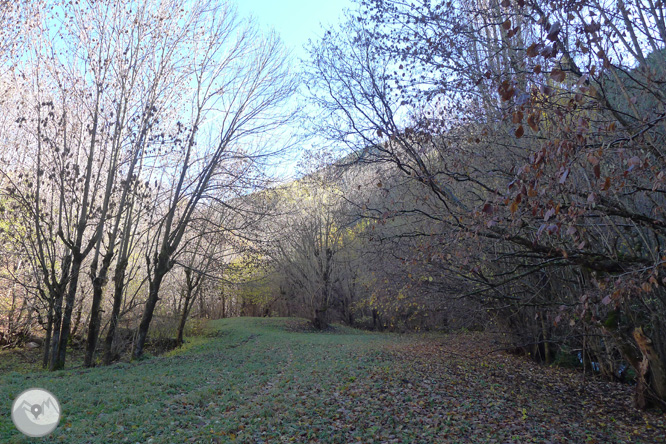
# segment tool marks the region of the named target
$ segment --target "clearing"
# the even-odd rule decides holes
[[[542,366],[500,352],[494,353],[486,336],[479,333],[443,335],[402,335],[370,333],[342,327],[326,333],[307,332],[301,320],[268,318],[238,318],[210,322],[207,336],[193,338],[181,349],[164,356],[93,369],[75,368],[57,372],[0,373],[0,442],[21,443],[30,441],[14,429],[9,414],[13,398],[26,388],[45,387],[59,398],[64,415],[55,433],[39,442],[94,443],[124,442],[133,443],[219,443],[226,442],[261,443],[297,442],[302,443],[647,443],[666,442],[666,417],[656,412],[641,412],[631,407],[632,386],[612,384],[588,377],[583,390],[581,371]]]

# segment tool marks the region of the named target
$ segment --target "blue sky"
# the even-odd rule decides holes
[[[333,25],[340,23],[344,9],[350,9],[355,6],[353,0],[231,0],[237,3],[239,15],[244,16],[252,16],[261,29],[274,29],[279,35],[296,60],[308,58],[303,48],[309,39],[315,40],[323,34],[322,26]],[[306,149],[310,146],[310,142],[302,141],[295,150],[277,160],[270,170],[284,179],[289,177],[293,178],[299,175],[296,166],[302,154],[302,149]]]
[[[252,15],[263,28],[274,28],[278,33],[288,48],[293,49],[294,55],[298,58],[306,57],[302,47],[310,39],[322,34],[320,23],[325,25],[338,23],[344,9],[353,6],[352,0],[236,0],[239,12],[243,16]]]

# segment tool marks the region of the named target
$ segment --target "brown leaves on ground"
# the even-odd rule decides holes
[[[603,381],[589,376],[583,391],[581,371],[538,365],[526,359],[495,351],[488,335],[475,333],[440,336],[392,336],[368,335],[347,343],[344,335],[307,335],[301,337],[302,344],[290,343],[289,358],[283,361],[280,374],[243,402],[243,408],[230,414],[235,426],[223,432],[242,442],[356,443],[539,443],[666,443],[666,417],[656,412],[642,412],[631,407],[632,387]],[[257,412],[271,411],[257,430]],[[323,349],[313,344],[321,341]],[[310,349],[311,359],[304,359]]]
[[[632,406],[633,387],[605,381],[588,376],[584,385],[581,371],[539,365],[494,349],[487,335],[480,334],[447,335],[442,339],[424,339],[390,346],[390,356],[395,364],[391,371],[375,373],[372,378],[383,382],[384,389],[375,396],[388,396],[386,406],[401,416],[409,416],[411,412],[422,421],[424,429],[433,428],[439,442],[477,442],[500,443],[510,442],[571,443],[649,443],[666,442],[666,416],[657,412],[642,412]]]

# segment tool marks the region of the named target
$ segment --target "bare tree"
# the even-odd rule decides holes
[[[656,276],[663,244],[663,226],[654,216],[664,211],[661,170],[664,113],[663,10],[650,3],[607,3],[591,1],[563,7],[539,1],[442,2],[365,1],[356,21],[337,33],[334,29],[312,51],[310,90],[321,111],[313,125],[316,133],[350,146],[360,161],[392,165],[405,176],[423,184],[409,208],[396,206],[378,214],[409,214],[431,220],[433,229],[419,234],[422,241],[420,259],[469,283],[468,297],[483,297],[488,305],[510,307],[519,330],[529,331],[533,342],[550,343],[553,330],[562,331],[562,318],[593,319],[578,326],[583,337],[593,327],[641,374],[637,400],[640,407],[653,403],[663,406],[666,383],[663,314],[663,285]],[[553,349],[545,345],[538,354],[547,360]]]
[[[191,36],[191,42],[194,46],[188,79],[192,95],[185,101],[190,107],[190,114],[174,125],[172,136],[181,154],[173,168],[172,188],[164,205],[164,216],[157,222],[146,259],[149,282],[149,292],[139,329],[133,355],[138,358],[142,355],[149,328],[159,297],[159,290],[165,276],[175,264],[173,259],[199,204],[207,199],[207,192],[212,188],[223,188],[227,174],[224,165],[247,164],[267,146],[261,135],[286,123],[293,115],[282,106],[295,89],[295,82],[286,65],[279,41],[274,36],[262,37],[252,25],[238,18],[235,11],[226,5],[215,7],[209,5],[198,12],[198,24]]]
[[[282,290],[288,298],[293,298],[303,310],[302,314],[309,318],[316,329],[325,329],[333,318],[332,313],[342,302],[343,290],[349,290],[351,282],[345,282],[346,279],[354,279],[353,274],[346,274],[346,267],[349,258],[343,258],[344,250],[350,251],[353,245],[351,228],[353,216],[344,211],[345,203],[340,191],[331,180],[331,170],[313,173],[307,177],[274,190],[281,203],[288,208],[284,213],[272,219],[264,230],[265,253],[271,258],[274,272],[282,277]]]
[[[80,324],[80,312],[90,304],[85,365],[93,365],[102,322],[105,288],[115,260],[113,300],[105,349],[106,362],[120,316],[132,307],[121,308],[128,295],[127,284],[132,253],[145,256],[149,292],[134,354],[141,355],[163,277],[171,268],[197,207],[203,202],[230,199],[238,189],[256,187],[260,163],[279,149],[264,136],[292,119],[292,112],[281,106],[296,87],[276,36],[262,36],[249,21],[240,19],[232,7],[209,1],[192,3],[179,0],[137,2],[87,1],[67,4],[55,12],[38,11],[23,35],[28,49],[5,78],[12,103],[3,134],[9,145],[22,148],[8,153],[2,168],[3,190],[27,231],[22,247],[35,267],[33,290],[46,301],[48,343],[45,353],[53,370],[64,367],[68,340]],[[89,300],[81,293],[85,285],[79,275],[89,265],[93,296]],[[141,284],[132,289],[134,301]]]
[[[177,16],[166,19],[168,10],[151,3],[144,4],[131,14],[124,14],[118,3],[98,4],[98,7],[107,14],[97,13],[108,17],[102,25],[109,30],[113,55],[112,63],[115,70],[115,76],[112,84],[115,96],[111,104],[115,118],[110,143],[109,166],[99,222],[93,259],[90,266],[93,289],[93,295],[85,361],[86,366],[92,366],[100,328],[102,298],[119,239],[121,240],[121,258],[117,261],[116,280],[120,285],[124,284],[124,272],[128,230],[131,222],[141,220],[133,206],[137,194],[141,193],[142,184],[138,178],[143,177],[144,156],[157,152],[156,147],[164,144],[164,138],[156,135],[161,117],[168,112],[168,103],[175,92],[166,89],[174,86],[174,76],[183,57],[175,50],[179,40],[173,40]],[[114,298],[113,321],[109,332],[112,338],[115,331],[120,301]],[[103,231],[107,231],[106,245],[103,245]],[[174,8],[179,5],[175,3],[168,8]],[[125,178],[119,177],[122,169]]]

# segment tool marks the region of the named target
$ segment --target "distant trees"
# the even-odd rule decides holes
[[[613,7],[594,1],[571,4],[513,1],[479,2],[419,2],[408,4],[386,0],[371,0],[338,32],[332,29],[311,52],[309,87],[321,113],[313,123],[315,132],[366,154],[359,161],[393,165],[401,174],[418,184],[410,208],[387,204],[381,215],[430,219],[433,229],[422,231],[414,258],[443,271],[433,278],[466,284],[467,294],[495,311],[521,342],[539,359],[550,360],[560,344],[582,348],[584,357],[611,363],[620,354],[639,374],[638,405],[665,405],[665,331],[661,318],[666,311],[661,278],[663,236],[660,219],[663,212],[661,147],[664,137],[664,63],[663,58],[664,16],[660,5],[616,3]],[[602,336],[604,344],[591,348],[590,331]]]
[[[280,277],[276,282],[280,287],[278,291],[297,303],[300,313],[310,319],[315,329],[327,328],[332,318],[331,314],[336,305],[344,304],[352,295],[346,294],[353,286],[354,275],[348,273],[350,256],[344,257],[354,246],[354,232],[340,192],[330,178],[325,177],[326,171],[322,170],[283,188],[276,189],[275,193],[283,212],[269,221],[263,243],[265,253],[270,260],[271,271]]]

